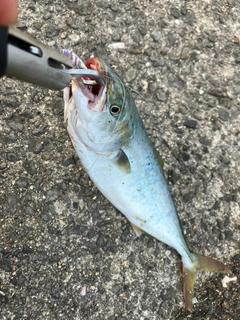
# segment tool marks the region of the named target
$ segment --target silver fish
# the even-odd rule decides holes
[[[164,176],[162,159],[148,137],[132,97],[128,89],[123,83],[117,74],[103,61],[97,58],[92,58],[86,62],[86,68],[102,72],[105,76],[106,86],[85,86],[81,79],[73,78],[71,88],[64,89],[65,111],[65,118],[68,122],[68,131],[74,146],[83,166],[92,180],[105,197],[120,211],[127,217],[138,235],[143,231],[172,247],[176,249],[182,258],[183,270],[183,292],[186,309],[191,310],[195,279],[199,271],[203,270],[224,273],[231,273],[230,269],[222,263],[218,261],[193,252],[189,248],[184,238],[177,213]]]

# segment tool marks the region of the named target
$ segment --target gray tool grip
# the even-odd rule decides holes
[[[0,26],[0,77],[1,77],[5,74],[7,63],[7,42],[8,32],[8,28],[3,26]]]
[[[14,77],[20,80],[27,82],[53,90],[58,90],[62,89],[70,84],[72,77],[70,74],[64,73],[61,71],[64,67],[68,68],[72,68],[71,60],[68,57],[53,49],[34,39],[30,36],[12,27],[9,28],[7,58],[7,67],[5,75],[10,77]]]

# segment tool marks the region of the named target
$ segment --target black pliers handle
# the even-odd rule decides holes
[[[73,68],[71,61],[67,56],[47,46],[28,35],[13,27],[4,27],[0,26],[0,78],[4,75],[11,77],[43,87],[54,90],[59,90],[70,85],[72,77],[71,75],[63,71],[63,69],[69,69]]]

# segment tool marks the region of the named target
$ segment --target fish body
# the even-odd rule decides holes
[[[218,261],[192,252],[185,241],[177,213],[163,173],[163,164],[160,156],[150,140],[147,134],[132,97],[128,89],[122,82],[118,75],[103,61],[93,57],[86,63],[86,67],[104,73],[107,81],[105,86],[92,88],[84,86],[81,80],[73,78],[71,92],[66,88],[64,93],[65,105],[65,117],[68,122],[68,131],[74,146],[83,166],[92,180],[105,197],[120,211],[126,216],[133,226],[138,235],[143,231],[172,247],[176,249],[182,258],[183,268],[183,288],[185,304],[190,311],[192,305],[192,301],[195,277],[200,269],[227,273],[231,271],[225,265]]]

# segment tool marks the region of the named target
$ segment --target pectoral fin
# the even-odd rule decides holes
[[[118,168],[125,173],[129,174],[131,171],[131,166],[128,158],[124,151],[120,149],[115,160],[115,162]]]

